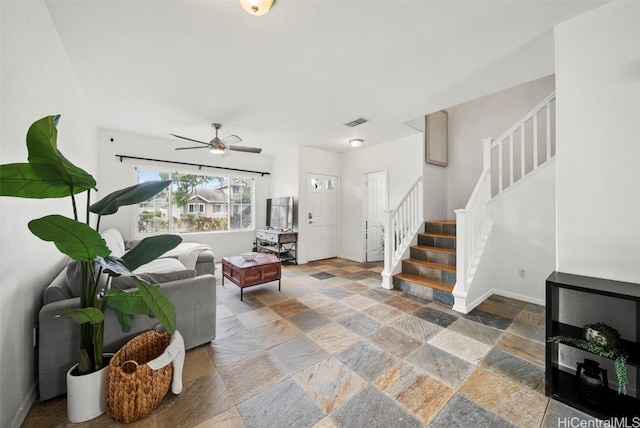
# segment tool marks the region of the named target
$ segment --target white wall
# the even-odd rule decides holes
[[[298,230],[299,198],[300,187],[298,182],[299,178],[299,170],[300,166],[299,162],[300,150],[299,146],[295,146],[272,156],[272,165],[271,186],[270,197],[294,197],[294,230]],[[258,223],[258,227],[265,227],[264,221],[263,224]]]
[[[229,156],[223,157],[210,154],[207,150],[197,151],[175,151],[174,149],[181,146],[179,141],[140,135],[118,131],[100,129],[98,136],[99,147],[98,186],[100,191],[97,200],[116,190],[136,184],[135,166],[141,166],[153,169],[162,169],[201,172],[209,172],[213,174],[223,174],[235,177],[253,179],[255,184],[256,212],[256,224],[259,228],[265,224],[266,208],[266,200],[271,190],[271,176],[206,167],[201,169],[195,166],[179,165],[139,160],[120,160],[115,154],[129,155],[136,157],[156,159],[265,172],[271,172],[271,160],[270,156],[241,153],[233,153]],[[217,260],[224,256],[236,255],[242,252],[251,250],[255,241],[255,232],[252,230],[237,232],[197,233],[182,234],[184,242],[198,242],[206,244],[212,248]],[[101,221],[101,231],[113,226],[122,232],[125,239],[134,238],[137,232],[133,218],[135,207],[123,207],[115,214],[104,217]]]
[[[70,161],[95,175],[97,169],[96,154],[96,125],[53,24],[46,6],[42,1],[4,2],[0,3],[1,70],[0,75],[1,98],[0,111],[0,150],[2,163],[27,162],[25,139],[28,128],[35,120],[48,115],[61,114],[58,137],[58,147]],[[29,232],[26,224],[32,219],[55,213],[72,216],[71,205],[68,199],[56,200],[33,200],[9,198],[0,198],[0,282],[2,289],[0,300],[0,427],[19,426],[36,394],[35,350],[32,346],[32,331],[37,321],[37,313],[42,304],[42,292],[61,267],[63,257],[52,244],[41,241]]]
[[[557,160],[558,164],[557,203],[558,230],[557,237],[557,270],[565,272],[631,282],[640,282],[640,49],[640,2],[615,1],[560,25],[556,28],[558,117],[557,138]]]
[[[556,30],[558,116],[557,141],[557,254],[556,271],[636,283],[640,282],[640,23],[640,2],[615,1],[558,26]],[[559,314],[561,320],[579,326],[595,322],[604,322],[618,330],[625,339],[635,339],[637,326],[629,315],[634,310],[617,301],[604,301],[586,294],[565,291],[561,295],[562,307]],[[560,355],[560,361],[571,369],[582,357],[566,347]],[[636,375],[631,366],[629,391],[637,397]],[[610,361],[598,359],[610,373],[614,371]]]
[[[422,134],[416,134],[411,136],[370,147],[365,146],[342,155],[341,175],[340,214],[341,231],[340,238],[340,257],[357,261],[365,261],[364,233],[363,178],[365,173],[385,170],[388,174],[388,192],[389,208],[393,210],[422,173],[423,165],[423,151]]]
[[[554,76],[551,75],[452,107],[447,108],[449,121],[449,149],[448,154],[449,162],[446,169],[447,191],[447,219],[455,219],[454,210],[465,207],[483,169],[482,139],[487,137],[496,138],[500,136],[554,90]]]
[[[423,162],[423,213],[425,221],[434,220],[444,220],[450,218],[447,208],[447,169],[443,167]],[[423,160],[425,156],[423,147],[422,154]]]

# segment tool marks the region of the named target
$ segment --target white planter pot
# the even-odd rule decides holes
[[[77,366],[76,363],[67,373],[66,379],[67,383],[67,415],[70,422],[74,423],[78,423],[93,419],[104,413],[106,408],[106,401],[108,374],[108,364],[98,371],[84,375],[73,375],[71,374]]]

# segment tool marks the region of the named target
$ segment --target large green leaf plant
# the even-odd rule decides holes
[[[96,189],[95,179],[87,172],[69,162],[57,148],[57,124],[60,116],[47,116],[33,123],[27,133],[28,163],[17,163],[0,165],[0,196],[41,199],[71,197],[74,219],[54,214],[30,221],[27,228],[41,240],[53,242],[58,250],[80,263],[82,279],[80,301],[80,308],[68,311],[61,315],[68,316],[81,326],[81,338],[78,370],[81,375],[104,367],[103,353],[104,311],[108,305],[115,311],[123,331],[129,331],[135,314],[153,313],[163,327],[171,334],[175,331],[176,321],[175,307],[159,288],[133,276],[138,289],[124,291],[110,287],[110,278],[131,272],[140,266],[151,261],[179,244],[182,239],[175,235],[158,235],[146,238],[121,258],[110,256],[111,252],[98,232],[101,216],[115,213],[122,206],[140,203],[152,197],[169,185],[172,180],[162,180],[142,183],[111,193],[95,204],[90,204],[91,191]],[[87,204],[82,222],[79,218],[75,195],[87,191]],[[97,215],[95,229],[90,226],[91,212]]]

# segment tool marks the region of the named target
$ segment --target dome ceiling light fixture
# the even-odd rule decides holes
[[[349,143],[352,147],[358,147],[362,146],[362,145],[364,141],[363,139],[351,139],[350,138]]]
[[[274,1],[275,0],[238,0],[241,5],[246,12],[252,15],[259,16],[266,14],[270,9]]]

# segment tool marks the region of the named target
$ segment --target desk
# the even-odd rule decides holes
[[[247,261],[241,256],[222,257],[222,284],[224,287],[224,279],[228,279],[239,287],[241,291],[241,302],[243,299],[243,288],[278,280],[278,289],[280,292],[281,286],[281,262],[276,257],[264,254],[257,254],[255,260],[251,261]]]

